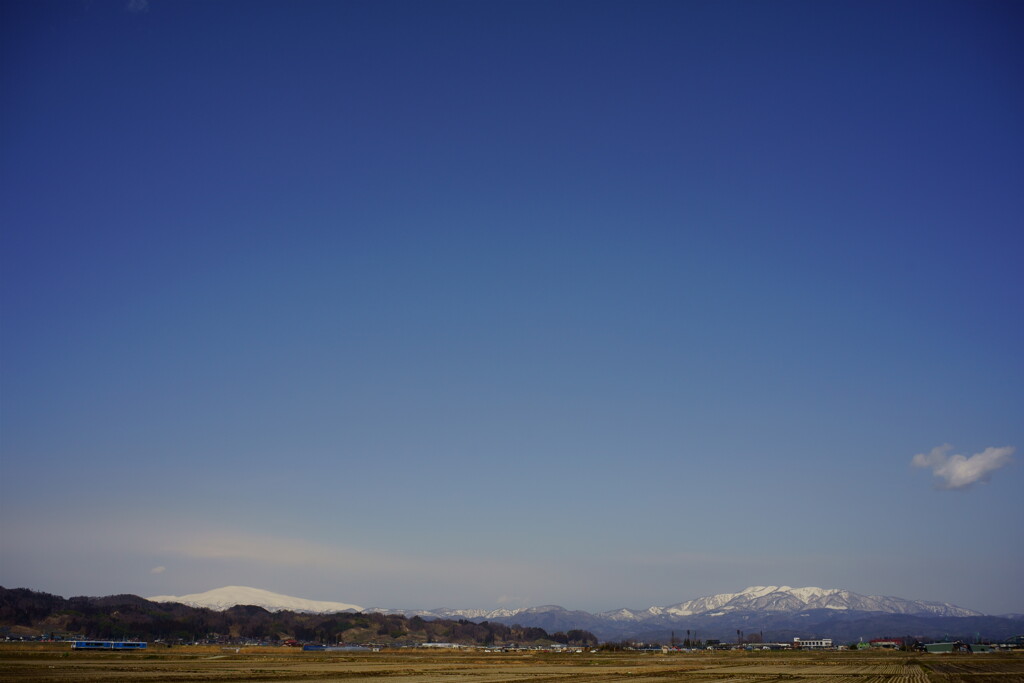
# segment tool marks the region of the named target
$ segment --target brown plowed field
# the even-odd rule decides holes
[[[113,683],[135,681],[155,683],[270,681],[285,683],[380,681],[387,678],[397,683],[451,682],[456,683],[490,683],[520,681],[535,683],[576,683],[628,681],[683,681],[689,683],[731,683],[773,681],[820,683],[922,683],[963,681],[969,683],[1024,683],[1024,654],[935,655],[888,652],[750,652],[654,654],[640,653],[487,653],[476,651],[393,650],[374,653],[305,652],[282,648],[242,648],[238,651],[209,647],[186,647],[125,653],[107,652],[72,652],[67,644],[16,645],[4,644],[0,646],[0,681],[28,681],[44,683]]]

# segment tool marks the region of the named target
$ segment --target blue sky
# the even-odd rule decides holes
[[[1024,12],[1010,2],[31,2],[0,3],[0,381],[0,583],[62,594],[183,594],[238,583],[303,597],[391,607],[562,605],[587,610],[663,605],[755,584],[811,585],[950,602],[992,613],[1024,612],[1021,448],[1024,443],[1024,160]]]

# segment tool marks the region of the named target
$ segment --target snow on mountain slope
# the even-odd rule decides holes
[[[524,611],[528,608],[509,609],[501,608],[492,610],[465,608],[438,608],[425,610],[394,608],[371,607],[361,611],[372,613],[391,614],[401,614],[408,617],[417,616],[430,618],[449,619],[491,620],[511,617]]]
[[[656,618],[664,615],[667,613],[665,608],[653,606],[645,610],[621,609],[603,612],[597,615],[604,619],[615,621],[638,622]]]
[[[982,616],[982,613],[962,608],[946,603],[916,601],[884,596],[867,596],[840,589],[824,589],[816,587],[793,588],[788,586],[752,586],[740,592],[721,594],[700,598],[664,608],[666,613],[675,616],[686,616],[718,611],[729,612],[744,611],[791,612],[813,609],[854,610],[905,614],[929,614],[939,616]]]
[[[471,609],[438,608],[429,610],[376,608],[365,609],[353,604],[308,600],[282,595],[259,589],[236,586],[228,586],[203,593],[181,596],[157,596],[148,599],[157,602],[177,602],[197,607],[224,610],[237,605],[256,605],[271,611],[291,610],[296,612],[323,613],[347,611],[362,611],[450,619],[496,620],[516,618],[531,619],[540,617],[553,618],[557,614],[622,623],[664,622],[692,616],[717,616],[740,612],[796,613],[808,610],[825,609],[952,617],[985,616],[979,612],[958,607],[947,603],[918,601],[886,596],[867,596],[840,589],[824,589],[816,587],[752,586],[737,593],[726,593],[703,597],[665,607],[654,606],[643,610],[621,609],[594,615],[584,612],[570,611],[554,605],[527,608]]]
[[[306,613],[328,613],[348,611],[362,611],[361,607],[346,603],[310,600],[283,595],[260,589],[241,586],[227,586],[205,592],[180,596],[155,596],[146,599],[155,602],[174,602],[196,607],[201,607],[222,611],[238,605],[255,605],[273,612],[285,610]]]

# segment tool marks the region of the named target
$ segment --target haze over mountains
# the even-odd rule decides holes
[[[580,628],[589,630],[604,639],[650,635],[659,637],[674,629],[689,628],[698,629],[707,637],[733,633],[737,628],[745,631],[768,630],[781,634],[815,632],[841,637],[887,633],[915,633],[952,630],[965,627],[975,630],[989,628],[1014,630],[1020,628],[1019,622],[1008,617],[991,617],[977,611],[942,602],[920,601],[888,596],[868,596],[841,589],[779,586],[751,586],[739,592],[707,596],[667,606],[653,606],[646,609],[618,609],[597,614],[550,605],[523,608],[479,609],[437,608],[433,609],[365,608],[349,603],[305,600],[253,588],[229,586],[202,593],[180,596],[156,596],[148,599],[158,602],[177,602],[196,607],[224,610],[236,605],[255,605],[271,611],[285,610],[310,613],[349,611],[373,612],[432,618],[490,621],[559,630]]]

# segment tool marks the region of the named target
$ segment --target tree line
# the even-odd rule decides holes
[[[27,589],[7,589],[0,586],[0,632],[13,633],[13,627],[24,627],[43,635],[60,637],[81,636],[90,639],[133,639],[171,643],[214,642],[234,643],[247,642],[279,643],[290,640],[311,643],[333,644],[338,643],[392,645],[445,642],[468,645],[529,645],[557,643],[573,646],[595,646],[599,641],[590,631],[574,630],[549,634],[542,628],[488,622],[476,623],[468,620],[426,619],[395,614],[361,613],[304,614],[287,611],[273,612],[254,606],[236,606],[222,612],[174,603],[155,603],[133,595],[67,598]]]

